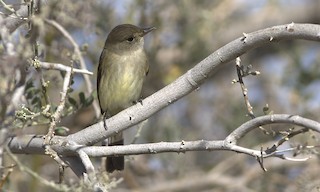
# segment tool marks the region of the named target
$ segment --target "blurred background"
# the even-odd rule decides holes
[[[167,0],[75,1],[50,1],[42,7],[41,17],[55,20],[69,32],[81,49],[88,69],[95,73],[90,78],[95,88],[97,64],[106,38],[111,29],[119,24],[130,23],[143,27],[154,26],[158,29],[146,36],[145,45],[150,65],[150,70],[144,86],[143,97],[147,97],[170,83],[216,50],[246,33],[273,26],[290,23],[320,23],[320,0],[269,0],[251,1],[239,0],[213,1],[209,0],[193,1],[189,0],[171,1]],[[274,158],[265,160],[264,164],[269,172],[263,172],[258,163],[253,157],[231,152],[214,151],[210,152],[189,152],[184,154],[168,153],[127,157],[126,170],[120,174],[109,175],[107,180],[115,186],[110,191],[275,191],[317,191],[320,187],[318,151],[314,151],[304,154],[313,158],[305,162],[292,162]],[[263,109],[267,104],[273,113],[297,114],[320,122],[320,43],[297,40],[281,42],[259,47],[240,57],[244,66],[252,65],[252,69],[262,72],[260,76],[249,76],[244,79],[248,89],[249,98],[256,116],[264,115]],[[233,130],[249,119],[239,84],[232,84],[232,79],[237,79],[235,66],[235,62],[231,62],[220,69],[197,90],[152,116],[144,124],[139,137],[134,143],[144,143],[166,141],[218,140],[223,139]],[[73,53],[73,48],[59,32],[50,26],[46,25],[39,36],[40,60],[50,62],[70,65],[70,58]],[[65,114],[60,126],[69,127],[71,134],[98,121],[92,105],[78,107]],[[58,166],[48,156],[19,155],[19,160],[46,179],[57,181],[58,175]],[[10,182],[6,184],[6,191],[54,191],[16,168],[10,176]],[[242,139],[240,145],[257,149],[270,147],[280,135],[266,135],[258,130]],[[50,81],[48,89],[53,105],[58,106],[62,80],[60,72],[44,71],[45,80]],[[75,74],[70,95],[76,102],[80,102],[79,93],[87,90],[82,75]],[[318,134],[306,133],[283,145],[287,148],[301,144],[319,143]],[[46,134],[46,124],[34,126],[30,124],[13,131],[19,134],[31,133]],[[17,44],[23,47],[22,51],[30,46],[24,39],[28,26],[22,26],[12,34]],[[1,81],[12,82],[12,72],[8,62],[1,62]],[[15,125],[16,121],[8,121],[14,118],[14,107],[11,113],[4,113],[3,105],[0,121],[3,128]],[[29,69],[26,76],[26,81],[33,82],[33,87],[40,88],[39,77],[34,69]],[[132,142],[139,128],[133,128],[125,132],[127,145]],[[67,169],[66,183],[76,183],[77,177]],[[292,126],[275,126],[267,128],[275,131],[292,129]],[[18,1],[5,1],[16,9],[25,5]],[[8,85],[3,83],[0,96],[8,96]],[[29,58],[23,53],[18,63]],[[95,159],[95,165],[100,168],[100,159]],[[5,8],[0,6],[0,11],[6,13]],[[96,100],[95,89],[92,96]],[[72,106],[70,99],[68,105]]]

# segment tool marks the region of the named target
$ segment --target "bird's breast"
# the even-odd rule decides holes
[[[145,54],[142,49],[142,51],[137,51],[130,54],[116,55],[112,56],[113,58],[108,57],[113,61],[118,61],[110,64],[106,70],[106,74],[102,80],[100,90],[99,90],[101,98],[101,107],[106,109],[108,111],[113,115],[130,106],[133,102],[138,100],[140,96],[142,88],[143,83],[145,78],[147,66],[147,62]]]

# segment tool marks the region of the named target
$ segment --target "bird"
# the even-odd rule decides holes
[[[149,70],[149,66],[146,53],[144,47],[144,36],[157,28],[153,27],[142,28],[131,24],[122,24],[113,28],[109,34],[105,42],[104,47],[100,56],[97,74],[97,93],[102,116],[103,116],[104,124],[105,128],[108,128],[105,122],[106,119],[114,115],[138,102],[140,98],[142,87]],[[107,157],[106,164],[106,171],[111,173],[116,170],[124,170],[124,156],[113,156],[111,157]],[[108,146],[119,145],[123,145],[124,141],[122,131],[108,138]]]

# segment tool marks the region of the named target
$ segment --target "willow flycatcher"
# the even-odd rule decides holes
[[[149,67],[146,54],[144,50],[144,36],[156,28],[152,27],[142,28],[129,24],[123,24],[117,26],[111,31],[106,40],[99,62],[97,80],[97,90],[100,107],[104,122],[105,122],[106,118],[114,115],[134,104],[139,100],[143,83],[148,72]],[[124,170],[124,156],[118,156],[116,157],[107,157],[106,168],[107,172],[112,172],[115,170]],[[123,145],[124,142],[122,132],[114,135],[108,139],[108,145]]]

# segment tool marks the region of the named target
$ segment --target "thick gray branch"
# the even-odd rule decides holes
[[[283,123],[295,125],[307,128],[316,132],[320,133],[320,123],[312,120],[295,115],[281,114],[276,114],[272,115],[262,116],[248,121],[236,129],[231,133],[230,132],[229,136],[225,139],[230,143],[236,144],[236,142],[247,134],[247,133],[260,126],[268,125],[276,123]]]
[[[65,137],[54,137],[54,141],[55,145],[51,147],[60,154],[64,154],[68,156],[77,156],[77,150],[81,150],[91,157],[102,157],[110,155],[127,155],[148,154],[152,154],[168,152],[174,152],[199,151],[228,150],[247,154],[253,156],[257,156],[266,155],[266,153],[259,150],[253,150],[236,145],[237,141],[243,137],[246,134],[262,125],[273,124],[287,124],[301,126],[320,133],[320,123],[309,119],[294,115],[280,114],[276,114],[272,115],[268,115],[255,118],[243,124],[230,134],[225,140],[213,141],[208,141],[204,140],[194,141],[167,142],[163,142],[147,144],[136,144],[121,146],[86,146],[73,144],[65,140]],[[13,153],[22,153],[44,154],[44,150],[41,148],[43,144],[43,138],[35,136],[22,136],[18,140],[15,136],[9,143],[9,147]]]
[[[12,14],[7,17],[0,22],[0,26],[6,30],[10,33],[14,32],[16,29],[28,21],[28,6],[26,5],[22,5],[19,10]],[[48,0],[42,0],[39,2],[43,5],[47,4],[48,2]]]
[[[266,45],[283,40],[289,40],[300,39],[316,41],[320,41],[320,25],[310,24],[289,24],[272,27],[247,34],[231,42],[214,52],[172,83],[150,96],[143,100],[143,106],[140,102],[107,120],[106,124],[109,130],[105,130],[102,122],[97,123],[82,130],[74,134],[68,136],[69,139],[79,144],[86,145],[92,145],[109,137],[114,133],[122,131],[131,127],[150,117],[150,116],[196,89],[221,66],[225,64],[250,50],[259,46]]]
[[[99,147],[88,147],[116,133],[124,130],[148,118],[155,113],[191,92],[197,88],[221,66],[250,50],[261,45],[265,45],[282,40],[299,39],[320,41],[320,25],[306,24],[288,24],[265,29],[244,35],[219,49],[210,55],[175,81],[152,95],[143,100],[142,104],[139,103],[123,111],[107,120],[106,124],[109,129],[105,130],[102,122],[97,123],[67,137],[53,137],[51,147],[59,154],[63,156],[77,156],[76,151],[81,149],[90,156],[97,157],[108,155],[124,155],[150,153],[171,152],[180,152],[200,150],[228,150],[235,151],[255,156],[263,156],[267,153],[246,148],[236,145],[237,141],[248,132],[260,125],[276,123],[287,123],[302,126],[320,132],[320,127],[319,123],[298,116],[282,115],[276,115],[260,117],[249,121],[237,129],[226,139],[222,141],[185,141],[169,143],[160,143],[133,145],[118,147],[111,146]],[[21,136],[19,137],[12,137],[8,144],[12,152],[17,153],[34,153],[43,154],[43,138],[38,136]],[[79,171],[78,175],[84,172],[85,171]]]

